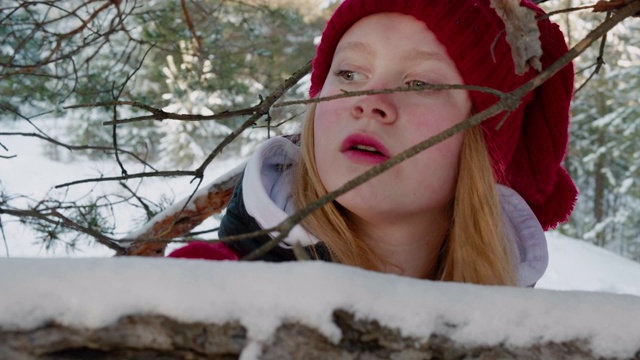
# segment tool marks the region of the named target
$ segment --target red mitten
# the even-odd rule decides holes
[[[181,248],[175,250],[168,255],[168,257],[179,258],[207,259],[210,260],[239,260],[239,256],[223,243],[221,242],[212,243],[202,242],[192,242]]]

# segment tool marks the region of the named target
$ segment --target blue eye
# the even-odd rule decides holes
[[[363,79],[363,75],[357,72],[350,70],[339,70],[335,72],[336,76],[347,82],[357,81]]]
[[[417,80],[412,80],[405,83],[408,87],[417,89],[421,89],[426,87],[427,83],[423,81]]]

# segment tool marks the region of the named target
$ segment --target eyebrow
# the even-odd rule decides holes
[[[406,62],[419,62],[438,61],[449,64],[449,62],[442,54],[434,52],[421,50],[417,50],[405,54],[402,56],[401,61]],[[335,49],[334,56],[344,51],[353,51],[362,53],[366,55],[372,56],[376,53],[369,44],[358,41],[352,41],[348,42],[342,43]]]
[[[449,64],[449,62],[442,54],[434,52],[419,50],[416,51],[413,51],[404,55],[401,60],[405,62],[420,62],[437,61]]]
[[[354,51],[363,53],[367,55],[374,55],[375,52],[371,46],[363,42],[357,41],[351,41],[349,42],[341,43],[335,51],[334,56],[339,53],[345,51]]]

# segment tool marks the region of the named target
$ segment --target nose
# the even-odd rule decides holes
[[[396,105],[392,98],[392,94],[376,94],[374,95],[368,95],[360,97],[356,100],[352,108],[352,115],[357,119],[370,119],[382,122],[383,123],[390,124],[396,121],[397,117],[397,110]]]

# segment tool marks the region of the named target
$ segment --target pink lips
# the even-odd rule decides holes
[[[351,160],[357,163],[376,165],[385,161],[391,157],[390,153],[382,143],[372,136],[358,133],[348,136],[342,144],[341,149],[342,153],[346,155]]]

